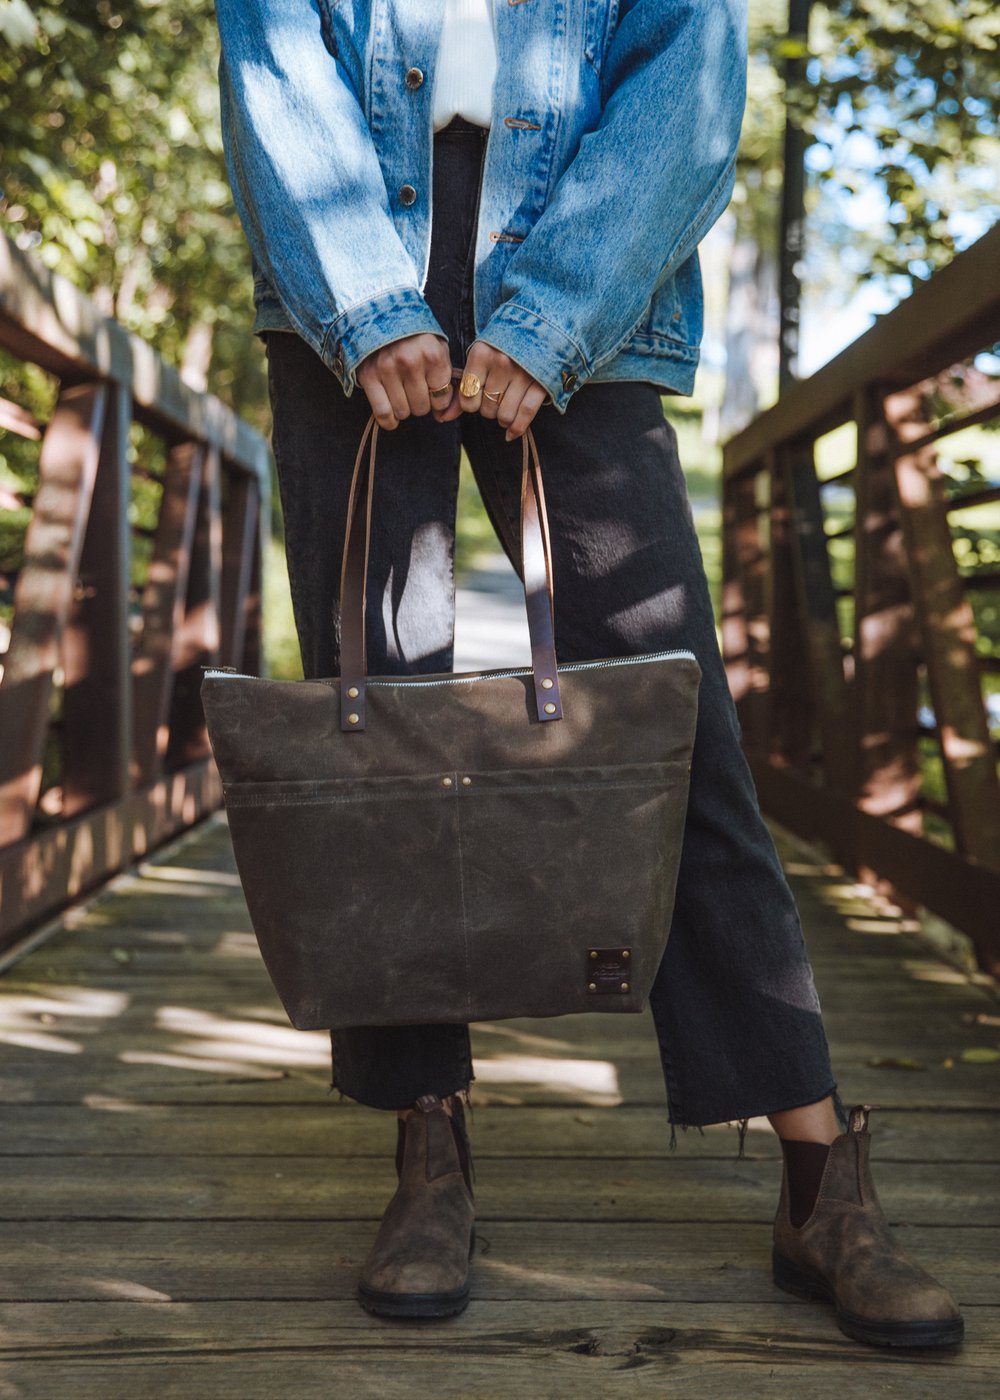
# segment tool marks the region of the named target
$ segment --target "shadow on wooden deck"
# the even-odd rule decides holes
[[[472,1305],[460,1319],[427,1326],[388,1324],[365,1316],[353,1300],[355,1272],[392,1188],[393,1121],[330,1095],[327,1037],[290,1030],[265,976],[248,922],[223,818],[214,819],[132,875],[123,876],[0,980],[0,1259],[0,1397],[268,1400],[285,1391],[305,1397],[727,1397],[890,1395],[960,1397],[996,1393],[1000,1069],[961,1060],[963,1050],[1000,1045],[1000,1007],[988,986],[943,963],[832,868],[781,842],[801,908],[844,1103],[872,1101],[873,1160],[882,1201],[909,1248],[954,1290],[966,1315],[967,1341],[957,1353],[885,1354],[848,1341],[835,1327],[830,1308],[783,1295],[769,1281],[770,1228],[781,1174],[778,1144],[765,1119],[751,1120],[746,1159],[737,1162],[735,1124],[681,1133],[672,1155],[654,1036],[647,1016],[496,1023],[477,1028],[474,1131],[481,1222]],[[912,1059],[921,1069],[873,1068],[878,1059]]]

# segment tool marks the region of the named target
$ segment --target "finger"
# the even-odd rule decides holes
[[[524,371],[517,369],[511,377],[496,416],[500,426],[508,430],[516,418],[524,396],[533,381]]]
[[[490,369],[489,374],[483,386],[481,413],[484,418],[495,420],[510,388],[512,377],[509,371],[494,367]]]
[[[475,341],[469,351],[465,365],[464,374],[476,375],[482,385],[489,373],[492,356],[497,353],[490,347]],[[479,412],[482,402],[481,386],[477,394],[467,396],[462,393],[460,384],[459,397],[463,411],[473,413]]]
[[[442,410],[434,410],[434,417],[441,422],[451,421],[461,416],[463,412],[462,404],[458,392],[458,380],[453,380],[451,397],[448,401],[442,398],[441,402],[447,403],[447,407]]]
[[[507,430],[505,437],[506,442],[521,436],[530,424],[547,397],[547,391],[533,380],[521,400],[514,418]]]
[[[440,421],[447,421],[445,415],[449,418],[457,416],[461,409],[455,402],[457,395],[457,381],[453,379],[451,357],[448,347],[444,345],[441,349],[441,353],[431,358],[425,375],[432,415]],[[439,389],[446,386],[449,392],[445,394],[430,394],[431,389]]]
[[[359,377],[363,389],[368,399],[371,410],[379,427],[387,431],[393,431],[398,425],[398,421],[392,407],[381,380],[378,376],[371,374],[363,380]]]
[[[425,364],[428,384],[432,387],[438,387],[456,382],[451,379],[453,366],[449,342],[439,337],[435,337],[434,348],[425,360]]]
[[[428,336],[420,335],[399,341],[393,357],[393,366],[399,376],[411,414],[422,415],[429,413],[434,403],[443,402],[443,399],[431,400],[430,388],[443,383],[451,369],[440,379],[435,379],[433,365],[442,358],[438,348],[441,344],[440,340],[431,341]],[[428,348],[432,343],[435,347],[432,352]]]
[[[394,366],[387,366],[382,372],[382,381],[385,392],[397,419],[401,422],[410,416],[410,408],[406,390],[399,373]]]
[[[401,366],[401,381],[410,411],[413,415],[424,415],[430,412],[433,401],[430,397],[426,373],[422,363],[411,368]]]

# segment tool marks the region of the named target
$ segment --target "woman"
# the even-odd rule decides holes
[[[460,448],[464,444],[494,528],[516,568],[521,435],[530,423],[542,458],[553,543],[559,662],[689,647],[703,671],[683,857],[668,947],[651,996],[672,1126],[738,1121],[740,1153],[749,1116],[766,1115],[782,1139],[783,1178],[775,1225],[775,1281],[792,1291],[830,1296],[844,1331],[876,1344],[947,1344],[961,1337],[962,1319],[949,1292],[902,1254],[877,1204],[868,1169],[867,1106],[843,1112],[798,915],[755,798],[724,673],[674,435],[663,415],[660,394],[691,392],[703,319],[697,243],[728,203],[745,95],[745,0],[569,0],[557,11],[536,0],[391,0],[219,0],[223,118],[228,169],[254,262],[257,333],[265,337],[292,598],[306,677],[339,674],[337,591],[350,470],[369,412],[384,430],[370,572],[368,659],[373,674],[443,672],[452,668],[452,551]],[[466,1306],[473,1223],[471,1156],[460,1101],[473,1076],[467,1027],[429,1025],[332,1031],[334,1083],[346,1096],[399,1114],[398,1185],[361,1276],[358,1296],[369,1311],[392,1316],[447,1316]]]

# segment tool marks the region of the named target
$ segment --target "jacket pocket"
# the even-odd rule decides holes
[[[701,277],[697,251],[678,267],[674,275],[661,284],[651,298],[647,314],[636,333],[648,339],[674,342],[689,346],[695,346],[700,343],[703,322]]]
[[[672,277],[658,288],[651,299],[647,315],[640,329],[642,333],[657,339],[687,340],[687,326],[684,308],[677,284],[677,277]]]

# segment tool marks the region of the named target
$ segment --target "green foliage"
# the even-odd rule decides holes
[[[1000,10],[993,0],[833,0],[818,8],[807,82],[789,95],[817,141],[810,164],[822,182],[841,195],[857,194],[874,185],[884,188],[886,209],[857,247],[858,225],[842,219],[843,199],[829,206],[818,235],[845,247],[855,244],[854,272],[865,276],[900,273],[922,279],[954,256],[960,233],[972,226],[987,227],[1000,213],[996,174],[1000,148]]]
[[[960,238],[1000,217],[996,172],[1000,158],[1000,7],[992,0],[834,0],[814,4],[808,46],[787,37],[788,0],[751,0],[748,98],[733,205],[741,232],[774,249],[782,178],[782,145],[786,113],[790,110],[811,135],[807,277],[836,286],[845,295],[870,278],[901,278],[895,292],[904,296],[912,278],[923,278],[952,259]],[[786,83],[784,76],[787,59],[807,59],[803,78]]]
[[[13,577],[22,560],[24,541],[31,513],[30,501],[37,486],[38,442],[0,429],[0,637],[4,636],[13,614]],[[57,390],[56,381],[35,366],[23,364],[6,351],[0,349],[0,398],[17,403],[41,423],[47,421],[54,407]],[[5,13],[0,8],[0,20]]]
[[[775,38],[787,27],[787,0],[751,0],[747,100],[738,155],[737,181],[733,197],[733,206],[743,229],[769,248],[777,241],[777,221],[782,182],[782,144],[785,122],[785,109],[781,68],[775,52],[781,41]]]
[[[216,79],[217,37],[211,0],[48,0],[28,6],[24,0],[0,0],[0,165],[4,170],[0,220],[22,248],[34,248],[48,266],[63,273],[94,296],[102,310],[152,340],[167,359],[187,366],[195,381],[206,374],[216,392],[262,423],[263,388],[259,352],[246,339],[251,313],[251,288],[245,244],[233,208],[222,157]]]
[[[273,537],[268,543],[264,566],[264,591],[263,608],[266,632],[265,645],[268,674],[279,679],[301,679],[303,674],[292,605],[289,581],[285,561],[283,541]]]
[[[248,259],[222,162],[216,77],[217,34],[210,0],[0,0],[0,222],[16,239],[97,297],[103,309],[155,341],[160,351],[263,426],[267,425],[260,351],[246,336],[252,312]],[[995,214],[1000,95],[1000,11],[991,0],[835,0],[814,6],[807,79],[786,94],[781,74],[784,59],[805,54],[785,37],[788,0],[752,0],[750,87],[735,203],[742,226],[763,244],[773,246],[781,173],[781,142],[787,97],[815,137],[812,164],[817,183],[840,194],[878,184],[886,191],[886,214],[861,231],[844,218],[845,201],[817,199],[813,217],[818,243],[841,250],[851,277],[898,273],[922,276],[954,252],[956,214]]]
[[[248,336],[252,313],[249,260],[222,162],[216,72],[218,48],[212,0],[0,0],[0,227],[94,297],[102,309],[152,341],[164,356],[207,384],[263,430],[268,420],[260,347]],[[751,55],[748,102],[734,203],[741,233],[768,250],[775,246],[786,103],[791,103],[813,135],[809,276],[850,293],[858,281],[874,277],[922,277],[951,257],[959,234],[997,214],[996,170],[1000,148],[1000,10],[992,0],[829,0],[814,6],[808,51],[786,40],[787,0],[751,0]],[[1,359],[0,391],[47,419],[54,387],[46,376]],[[695,494],[709,487],[714,468],[684,404],[667,401],[682,437],[684,459]],[[31,494],[37,447],[7,435],[0,443],[0,488]],[[491,540],[489,526],[465,483],[461,516],[460,565]],[[990,531],[961,525],[957,543],[964,568],[995,566]],[[139,558],[156,491],[155,476],[138,483],[132,506]],[[13,510],[0,540],[0,571],[15,564],[27,512]],[[805,79],[786,93],[781,71],[786,58],[807,58]],[[855,217],[873,188],[885,195],[872,217]],[[977,598],[980,621],[994,642],[1000,623]],[[280,645],[290,636],[286,609]],[[154,448],[135,444],[144,461]]]

